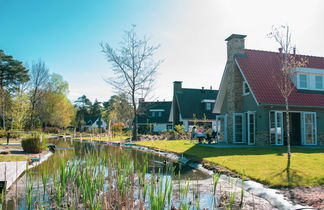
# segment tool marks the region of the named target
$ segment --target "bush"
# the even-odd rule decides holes
[[[32,133],[30,134],[25,136],[21,142],[23,150],[28,153],[39,153],[47,149],[47,140],[42,134],[38,133]],[[42,142],[41,140],[42,138]]]

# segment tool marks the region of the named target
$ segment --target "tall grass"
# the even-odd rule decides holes
[[[38,190],[43,192],[43,199],[36,199],[35,195],[41,192],[33,192],[33,183],[30,174],[27,172],[26,199],[28,209],[47,207],[53,209],[89,209],[93,210],[100,209],[151,209],[155,210],[176,208],[184,210],[191,209],[201,209],[201,203],[197,180],[197,193],[191,187],[190,180],[182,180],[180,172],[175,175],[175,168],[163,162],[163,170],[155,171],[156,167],[152,162],[147,155],[125,152],[124,148],[115,148],[114,152],[110,153],[95,144],[76,143],[74,151],[70,150],[58,151],[51,159],[47,167],[41,165],[38,170],[41,177],[42,189],[35,188],[34,190]],[[216,198],[216,188],[221,174],[216,174],[212,179],[212,195]],[[228,203],[227,207],[232,208],[236,207],[234,202],[230,201],[236,197],[232,195],[232,198],[228,198]],[[37,200],[38,204],[32,204]],[[150,173],[150,168],[153,168]]]

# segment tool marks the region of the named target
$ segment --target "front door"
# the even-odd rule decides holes
[[[290,130],[291,144],[292,146],[296,146],[301,145],[301,120],[300,113],[292,112],[293,113],[289,113],[290,123]]]

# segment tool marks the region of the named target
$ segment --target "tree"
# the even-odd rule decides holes
[[[72,121],[75,115],[75,111],[74,107],[67,98],[66,95],[68,92],[68,82],[64,81],[62,76],[57,74],[51,74],[46,89],[42,90],[45,97],[43,99],[40,106],[39,110],[39,116],[40,120],[43,124],[47,124],[63,128],[69,125]]]
[[[12,121],[12,128],[16,129],[21,130],[25,129],[27,125],[27,122],[30,116],[29,111],[30,113],[30,103],[29,99],[28,94],[25,93],[21,91],[20,93],[13,97],[11,109],[11,114],[10,114]]]
[[[85,124],[84,119],[85,117],[90,115],[90,107],[92,106],[92,102],[84,95],[80,97],[75,101],[76,110],[77,108],[76,115],[76,124],[79,130],[80,128],[81,130],[81,125]]]
[[[289,30],[289,26],[282,26],[280,27],[273,27],[272,32],[268,33],[268,37],[273,39],[279,44],[281,53],[280,58],[281,63],[280,70],[280,74],[273,74],[274,78],[277,82],[277,86],[281,94],[284,99],[286,116],[287,134],[287,155],[288,159],[287,167],[288,181],[290,181],[290,174],[289,176],[291,153],[291,139],[290,135],[289,112],[289,97],[294,88],[294,85],[292,81],[296,73],[296,67],[305,67],[308,61],[301,56],[296,56],[295,51],[296,50],[292,43],[291,38],[291,34]]]
[[[5,54],[2,49],[1,51],[0,49],[0,111],[1,109],[0,115],[2,119],[2,125],[5,130],[6,128],[6,122],[5,124],[6,118],[5,112],[6,108],[6,102],[12,93],[16,91],[21,83],[25,83],[29,80],[28,69],[26,69],[20,61],[13,59],[13,57]]]
[[[102,52],[107,56],[107,61],[111,64],[114,77],[105,79],[106,82],[114,87],[118,92],[123,93],[130,97],[134,115],[133,124],[132,140],[137,140],[137,103],[139,96],[144,98],[151,92],[155,77],[156,72],[162,60],[155,61],[154,56],[159,46],[153,46],[149,45],[149,41],[146,37],[139,39],[135,31],[135,26],[133,26],[131,30],[125,32],[119,49],[115,49],[107,43],[105,44],[101,43]]]
[[[97,98],[92,105],[90,107],[90,115],[95,116],[101,116],[102,109],[101,102],[98,102]]]
[[[39,108],[40,107],[43,100],[47,91],[44,91],[48,88],[49,80],[49,71],[45,64],[42,60],[37,61],[39,62],[34,62],[32,63],[31,72],[31,79],[29,83],[30,89],[30,105],[31,103],[30,112],[30,116],[29,129],[32,129],[36,127],[37,116]]]

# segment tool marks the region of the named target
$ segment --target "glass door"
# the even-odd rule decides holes
[[[217,138],[218,142],[227,142],[226,129],[226,123],[227,125],[226,119],[226,115],[219,115],[217,116],[216,117],[216,124]]]
[[[302,124],[303,130],[302,128],[303,134],[302,133],[303,138],[303,144],[306,145],[315,145],[317,144],[316,125],[316,113],[312,112],[303,112],[302,115]]]
[[[283,112],[281,111],[271,111],[270,114],[270,140],[271,144],[276,145],[283,145],[283,130],[284,132],[283,125]]]
[[[247,121],[248,129],[247,127],[248,137],[248,144],[251,145],[255,144],[255,113],[253,112],[247,112]]]

